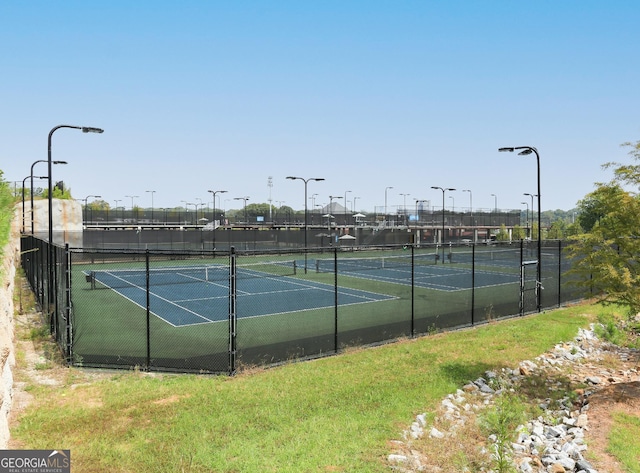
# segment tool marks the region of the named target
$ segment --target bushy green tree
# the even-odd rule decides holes
[[[506,226],[505,224],[502,224],[499,230],[496,234],[496,240],[499,241],[509,241],[509,235],[507,231]]]
[[[520,225],[516,225],[513,227],[512,234],[512,240],[517,241],[517,240],[521,240],[526,238],[526,230],[522,227]]]
[[[579,202],[581,224],[586,231],[571,238],[568,248],[570,257],[575,261],[571,272],[579,276],[579,284],[590,289],[605,302],[623,304],[634,314],[640,311],[640,199],[635,191],[640,188],[640,164],[622,164],[613,162],[604,164],[604,168],[613,169],[614,177],[610,182],[597,184],[597,188]],[[640,161],[640,142],[624,144],[632,148],[630,154],[635,162]]]

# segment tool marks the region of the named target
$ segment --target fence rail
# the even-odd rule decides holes
[[[59,247],[29,235],[22,238],[22,265],[55,338],[70,364],[78,366],[204,373],[232,373],[246,365],[267,365],[333,354],[351,346],[368,345],[535,312],[540,297],[540,308],[552,308],[584,297],[565,275],[569,265],[562,241],[543,241],[541,267],[543,281],[536,281],[537,242],[520,241],[512,244],[448,246],[415,245],[345,248],[330,247],[267,251],[207,251],[117,250]]]

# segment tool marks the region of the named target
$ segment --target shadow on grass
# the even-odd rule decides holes
[[[484,363],[470,363],[450,362],[441,364],[438,368],[440,374],[446,379],[460,386],[468,383],[484,375],[489,370],[495,371],[499,370],[503,367]]]

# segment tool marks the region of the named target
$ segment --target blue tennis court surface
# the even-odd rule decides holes
[[[154,282],[154,278],[167,276],[157,276],[152,272],[150,276],[149,306],[152,313],[169,324],[177,327],[225,321],[229,318],[229,285],[227,280],[193,272],[186,268],[182,271],[171,268],[173,275],[171,280]],[[237,283],[237,312],[241,318],[256,317],[335,307],[335,289],[333,285],[287,276],[270,276],[253,272],[243,275],[240,268]],[[95,288],[112,290],[141,307],[146,308],[147,298],[145,272],[141,271],[134,272],[103,271],[92,273]],[[366,291],[339,287],[337,297],[339,306],[368,303],[394,299],[393,296]]]
[[[512,266],[503,271],[475,270],[473,279],[470,267],[463,267],[448,263],[446,264],[414,265],[413,282],[416,287],[445,291],[455,291],[508,284],[519,283],[519,275],[517,266]],[[411,264],[393,264],[365,267],[357,261],[351,263],[348,259],[338,260],[338,274],[340,275],[394,284],[412,285],[411,270]],[[317,261],[316,267],[322,267]]]

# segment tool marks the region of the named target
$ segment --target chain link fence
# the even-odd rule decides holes
[[[534,312],[539,308],[553,308],[585,296],[564,276],[571,264],[564,256],[564,242],[544,241],[541,250],[541,281],[537,281],[537,242],[522,241],[503,245],[397,245],[265,250],[259,251],[233,247],[229,250],[93,249],[52,246],[30,235],[22,238],[22,265],[53,332],[69,363],[76,366],[202,373],[231,373],[248,366],[264,366],[334,354],[349,347],[370,345]]]

